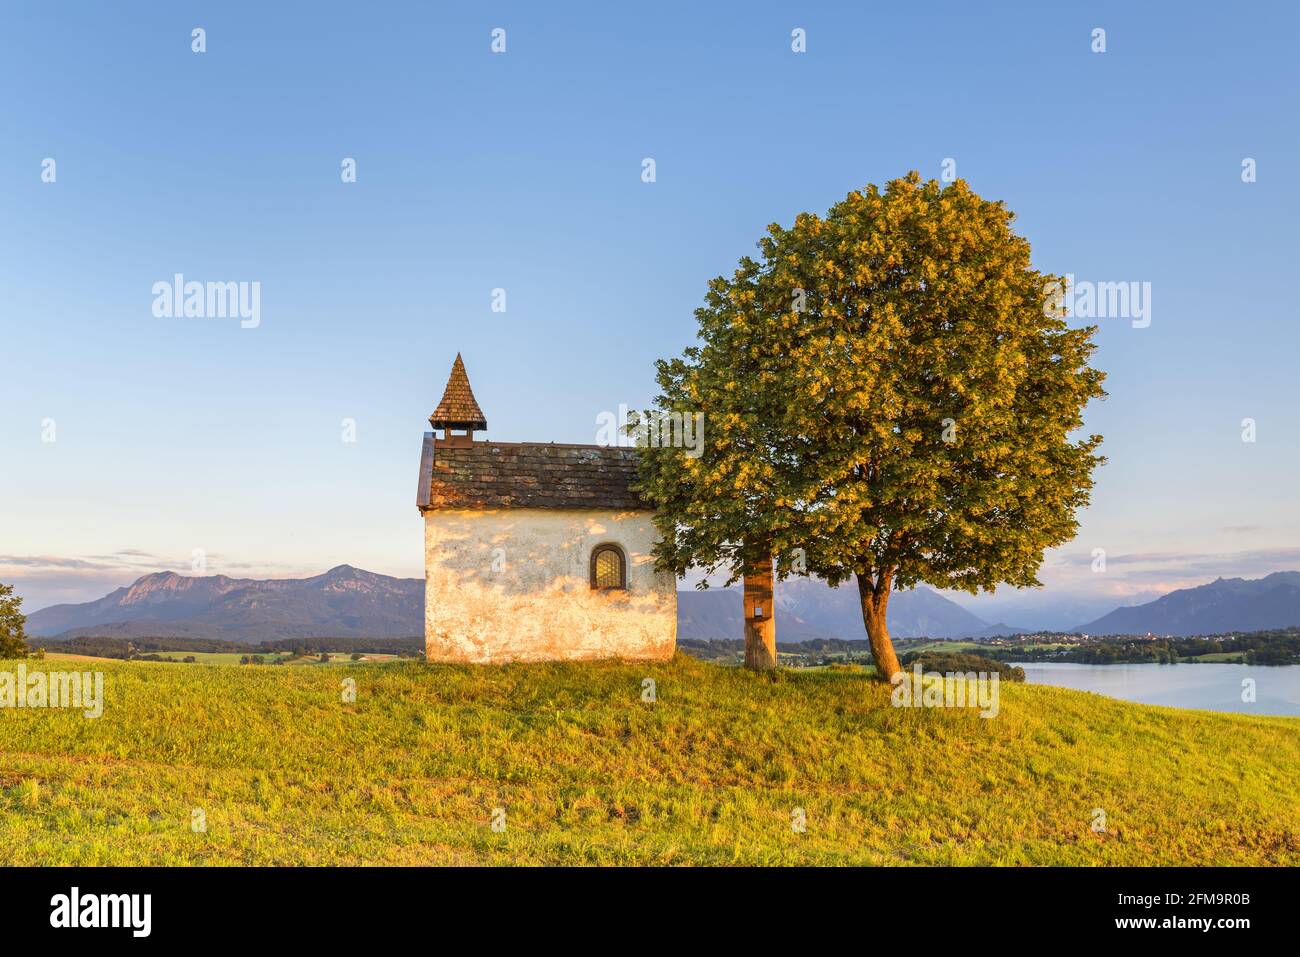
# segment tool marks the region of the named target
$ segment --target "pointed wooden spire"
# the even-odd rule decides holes
[[[461,355],[457,353],[442,399],[429,420],[432,428],[448,430],[453,429],[470,431],[487,429],[486,420],[473,394]]]

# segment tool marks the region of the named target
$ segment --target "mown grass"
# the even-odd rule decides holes
[[[1158,709],[1050,687],[1002,684],[1000,715],[986,721],[972,711],[891,708],[888,689],[855,668],[759,675],[679,657],[670,663],[456,667],[408,663],[302,668],[95,662],[105,675],[105,713],[96,720],[56,710],[0,710],[0,861],[12,864],[633,864],[1300,864],[1300,720]],[[343,703],[340,683],[355,679],[356,703]],[[656,681],[656,702],[641,700],[646,677]],[[505,809],[505,830],[490,827],[494,808]],[[1094,832],[1095,808],[1105,811],[1107,832]],[[791,827],[797,807],[807,815],[803,834]],[[196,808],[206,816],[206,831],[191,828]]]

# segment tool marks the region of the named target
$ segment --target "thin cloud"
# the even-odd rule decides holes
[[[30,556],[0,555],[0,567],[13,566],[24,568],[96,569],[107,567],[103,563],[92,559],[51,556]]]
[[[1300,569],[1300,547],[1282,547],[1262,549],[1212,552],[1153,551],[1106,554],[1106,572],[1093,572],[1093,555],[1076,553],[1060,556],[1061,560],[1045,565],[1043,579],[1048,591],[1065,593],[1071,592],[1122,597],[1163,593],[1205,584],[1218,578],[1261,578],[1276,572]]]

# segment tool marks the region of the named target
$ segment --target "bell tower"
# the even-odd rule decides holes
[[[462,358],[459,352],[456,357],[442,399],[428,421],[434,429],[442,434],[435,436],[435,445],[452,446],[472,446],[474,430],[487,430],[486,420],[473,394]]]

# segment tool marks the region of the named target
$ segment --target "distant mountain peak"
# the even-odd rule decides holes
[[[182,576],[172,571],[164,571],[143,576],[127,587],[122,603],[127,604],[159,600],[160,596],[167,596],[187,591],[197,586],[206,590],[220,586],[229,580],[222,576],[202,577],[190,577]]]
[[[329,585],[351,588],[362,588],[369,587],[385,577],[347,564],[342,564],[332,568],[315,579]]]

